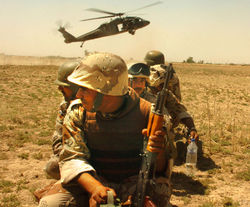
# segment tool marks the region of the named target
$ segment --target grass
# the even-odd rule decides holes
[[[18,131],[17,142],[18,142],[23,144],[29,142],[31,142],[32,138],[31,140],[31,136],[30,136],[28,131],[20,131],[19,133]]]
[[[39,160],[42,160],[43,159],[43,155],[40,151],[39,153],[34,153],[32,156],[32,158]]]
[[[46,137],[51,136],[51,132],[46,130],[47,131],[43,130],[45,131],[41,131],[39,134],[40,137]]]
[[[239,172],[236,174],[236,178],[240,180],[250,181],[250,168],[249,166],[246,170]]]
[[[28,160],[29,156],[29,154],[27,153],[22,153],[17,156],[22,159]]]
[[[206,202],[201,205],[198,206],[200,207],[214,207],[214,205],[211,201],[207,201],[209,202]]]
[[[23,179],[21,181],[20,179],[17,183],[17,191],[20,191],[24,189],[28,189],[27,184],[30,182],[28,181],[27,181]]]
[[[8,130],[8,127],[5,125],[0,125],[0,132],[2,132]]]
[[[0,180],[0,190],[1,190],[7,187],[12,187],[16,184],[11,181],[5,180],[1,179],[3,180]]]
[[[2,152],[0,152],[0,160],[4,160],[8,159],[8,155],[6,153]]]
[[[0,207],[15,207],[20,206],[21,203],[16,195],[12,194],[11,195],[5,196],[2,198],[0,205]]]
[[[38,141],[37,139],[35,143],[40,146],[43,145],[51,145],[52,144],[51,140],[42,139],[38,139]]]

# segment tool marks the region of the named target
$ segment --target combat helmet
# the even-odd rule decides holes
[[[60,86],[64,86],[69,87],[72,91],[72,98],[76,95],[77,91],[80,88],[74,84],[70,83],[67,79],[67,78],[74,70],[76,68],[80,65],[80,62],[78,61],[70,61],[61,65],[58,70],[57,79],[55,81],[56,84]]]
[[[134,63],[136,64],[131,64],[128,68],[128,77],[130,78],[137,77],[149,79],[150,74],[150,70],[149,66],[143,63]]]
[[[147,53],[144,59],[144,60],[147,64],[148,65],[150,66],[158,64],[164,64],[165,62],[164,54],[162,52],[155,50],[154,50],[147,52]]]
[[[123,59],[116,55],[109,53],[94,53],[89,55],[82,59],[79,66],[68,78],[69,81],[80,86],[88,88],[98,92],[105,95],[120,96],[125,95],[128,91],[128,72],[127,67]]]

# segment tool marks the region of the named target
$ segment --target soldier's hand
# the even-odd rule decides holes
[[[163,152],[165,149],[166,145],[166,141],[164,135],[165,137],[166,132],[163,130],[159,130],[155,132],[153,136],[152,134],[149,138],[148,143],[149,148],[151,152],[157,152],[155,153]],[[142,132],[143,135],[147,135],[147,129],[143,129]]]
[[[199,138],[199,136],[196,130],[191,130],[190,133],[189,140],[188,138],[188,143],[190,143],[192,138],[194,138],[196,143],[198,142]]]
[[[100,185],[95,188],[90,196],[89,203],[89,207],[95,207],[98,205],[96,204],[107,203],[107,191],[112,191],[114,197],[116,197],[116,193],[115,192],[112,188],[106,187],[102,185]]]

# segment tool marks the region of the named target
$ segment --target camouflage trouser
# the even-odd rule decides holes
[[[63,187],[59,181],[51,187],[40,201],[39,203],[39,207],[80,207],[82,206],[87,207],[89,198],[87,193],[76,183],[68,185]],[[165,181],[166,178],[157,178],[157,183],[155,184],[151,183],[148,189],[147,194],[150,196],[157,207],[169,207],[171,206],[169,202],[171,194],[171,188]],[[119,184],[110,182],[106,182],[101,179],[100,180],[104,185],[113,188],[116,192],[118,197],[120,198],[121,202],[127,201],[129,195],[133,195],[136,189],[137,177],[136,175],[125,180]]]

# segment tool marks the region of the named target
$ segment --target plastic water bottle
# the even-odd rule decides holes
[[[187,147],[186,162],[185,166],[186,164],[186,174],[189,176],[194,176],[196,170],[197,156],[197,150],[198,148],[195,142],[195,139],[193,138],[192,137],[191,142]]]

